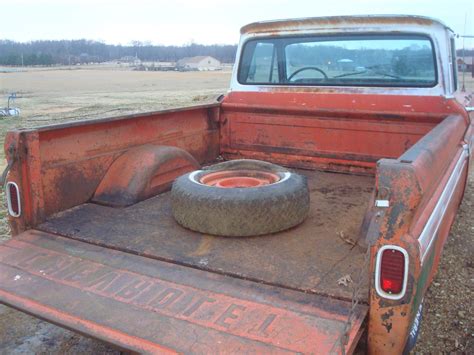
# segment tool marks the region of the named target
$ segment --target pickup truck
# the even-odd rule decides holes
[[[403,353],[413,348],[421,319],[423,299],[437,269],[442,250],[465,189],[474,137],[469,97],[458,91],[454,32],[437,20],[415,16],[353,16],[312,18],[253,23],[243,27],[229,91],[213,103],[135,115],[83,121],[9,131],[5,143],[8,166],[4,176],[12,239],[0,245],[0,302],[87,336],[95,337],[125,350],[144,353],[352,353],[358,348],[373,353]],[[309,213],[303,223],[284,231],[257,236],[225,237],[189,230],[174,221],[169,187],[178,177],[195,169],[238,159],[254,159],[283,166],[306,178],[309,194]]]

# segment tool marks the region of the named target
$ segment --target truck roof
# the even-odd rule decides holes
[[[413,25],[427,28],[432,27],[441,27],[449,31],[454,32],[449,27],[439,20],[424,16],[406,15],[356,15],[354,16],[338,16],[316,17],[278,20],[257,22],[251,23],[241,28],[241,34],[258,33],[270,33],[314,29],[329,28],[333,29],[338,27],[345,28],[352,26],[369,25],[382,26],[405,25]]]

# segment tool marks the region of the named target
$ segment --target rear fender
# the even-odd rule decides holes
[[[127,151],[115,160],[109,168],[94,194],[92,201],[101,204],[116,207],[122,207],[131,205],[165,191],[169,189],[174,179],[188,172],[199,169],[200,165],[193,156],[186,151],[177,147],[150,145],[145,145]]]
[[[368,238],[371,243],[371,273],[369,333],[369,353],[399,352],[403,351],[415,314],[435,271],[440,253],[462,196],[464,186],[462,165],[463,151],[462,142],[467,126],[461,116],[449,116],[421,140],[397,160],[385,159],[380,160],[377,166],[375,203],[371,212],[372,217],[368,230]],[[383,245],[391,245],[403,248],[408,254],[408,274],[405,294],[399,299],[389,299],[378,294],[375,287],[376,277],[376,258],[378,252]],[[436,212],[432,209],[439,202],[446,206],[446,213],[440,216],[440,227],[435,234],[431,233],[432,247],[428,258],[420,236],[428,224],[429,216]],[[448,181],[455,171],[455,167],[460,158],[461,169],[455,176],[460,176],[450,188],[454,191],[445,203],[442,199],[442,192],[449,187]]]
[[[372,217],[368,227],[368,240],[371,245],[371,274],[369,332],[369,349],[371,353],[390,352],[402,352],[409,329],[411,310],[411,303],[415,277],[418,271],[416,264],[412,262],[416,257],[418,250],[417,245],[407,233],[416,209],[422,199],[422,188],[418,182],[415,169],[409,164],[387,159],[381,159],[377,165],[376,193],[374,204],[371,210]],[[375,288],[375,273],[377,252],[383,245],[393,245],[401,247],[408,253],[409,258],[407,284],[405,293],[400,300],[392,300],[380,297]]]

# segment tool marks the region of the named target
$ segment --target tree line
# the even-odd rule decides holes
[[[153,45],[147,42],[133,41],[128,45],[110,45],[102,42],[82,39],[83,40],[43,40],[28,42],[17,42],[9,40],[0,40],[0,65],[24,66],[35,65],[41,65],[45,66],[62,64],[67,65],[81,64],[94,62],[98,63],[116,60],[126,57],[135,57],[143,61],[151,61],[174,62],[182,58],[204,55],[209,55],[224,63],[234,63],[237,45],[204,45],[193,43],[182,46],[175,46]],[[457,49],[457,56],[473,56],[474,49]]]
[[[153,61],[174,62],[182,58],[204,55],[209,55],[225,63],[234,63],[237,45],[204,45],[193,43],[181,46],[174,46],[154,45],[144,42],[134,41],[128,45],[116,45],[106,44],[101,41],[84,40],[43,40],[28,42],[17,42],[9,40],[0,40],[0,65],[24,66],[33,65],[69,65],[89,63],[98,63],[116,60],[126,57],[135,57],[143,61]]]

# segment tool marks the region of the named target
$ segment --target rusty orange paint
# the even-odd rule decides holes
[[[128,150],[115,160],[108,169],[95,191],[92,201],[98,203],[113,206],[119,206],[123,207],[139,202],[156,195],[169,189],[174,179],[188,172],[198,169],[201,165],[186,151],[176,147],[146,144],[139,147]]]
[[[204,271],[191,271],[176,265],[171,268],[163,262],[155,261],[155,271],[152,276],[146,272],[147,260],[129,254],[108,250],[103,255],[104,259],[93,259],[98,247],[38,232],[25,232],[20,236],[0,246],[1,253],[0,280],[5,289],[1,291],[0,298],[12,306],[29,309],[31,313],[46,319],[98,337],[129,350],[156,353],[162,351],[168,352],[170,347],[157,344],[173,342],[179,352],[202,352],[206,349],[219,352],[233,352],[245,349],[251,352],[293,353],[310,351],[322,354],[340,352],[339,336],[342,330],[350,303],[336,300],[332,301],[329,311],[316,307],[315,296],[310,304],[299,300],[299,293],[288,293],[282,297],[274,290],[260,285],[252,291],[231,292],[233,286],[246,291],[249,285],[240,286],[224,275],[209,275]],[[355,324],[349,335],[352,347],[360,334],[365,305],[356,308]],[[111,307],[106,316],[95,314],[94,307],[84,307],[92,293],[99,304]],[[76,301],[70,304],[59,300],[62,296],[56,292],[50,292],[51,286],[76,294]],[[32,281],[37,287],[37,292],[29,298],[22,296],[25,290],[24,279]],[[120,309],[127,309],[128,321],[118,324],[114,322]],[[111,267],[107,261],[116,257],[123,261],[118,267]],[[209,290],[208,283],[220,282],[220,290]],[[197,276],[190,280],[183,280],[181,275],[191,273]],[[46,238],[51,241],[46,246],[38,242],[38,238]],[[149,324],[146,331],[137,325]],[[98,321],[86,320],[92,317]],[[80,253],[80,258],[74,255]]]
[[[125,349],[142,353],[157,354],[178,354],[178,352],[151,342],[145,341],[141,338],[137,338],[111,328],[105,327],[78,317],[74,317],[64,312],[59,311],[54,308],[45,306],[37,302],[0,290],[0,296],[13,307],[32,310],[44,319],[53,323],[59,323],[63,325],[68,325],[74,329],[83,328],[86,333],[92,332],[102,340],[117,344]]]
[[[385,25],[389,24],[404,25],[421,25],[428,26],[438,22],[430,18],[418,16],[372,16],[339,16],[319,17],[299,19],[294,19],[271,21],[251,23],[241,28],[241,34],[252,33],[278,33],[282,31],[303,27],[307,27],[320,29],[325,27],[329,27],[353,25],[367,26],[368,25]]]
[[[128,175],[122,180],[115,178],[127,164],[113,167],[120,157],[150,145],[167,145],[187,150],[200,164],[215,161],[219,154],[229,159],[242,158],[261,159],[293,167],[375,175],[375,200],[383,193],[389,196],[392,205],[382,212],[371,205],[367,210],[362,232],[376,243],[371,249],[370,273],[373,284],[376,252],[382,245],[393,244],[404,247],[410,254],[408,290],[404,298],[396,301],[380,298],[372,283],[368,301],[370,305],[369,328],[369,352],[402,351],[414,315],[415,297],[425,292],[430,282],[419,285],[415,282],[423,272],[422,254],[425,247],[419,241],[420,234],[441,193],[441,188],[450,176],[457,158],[462,155],[462,143],[473,146],[471,121],[458,98],[430,97],[399,95],[370,95],[358,92],[338,94],[325,87],[315,93],[302,89],[289,93],[277,88],[267,92],[232,92],[219,104],[133,116],[68,124],[11,132],[7,136],[5,146],[8,161],[12,164],[9,180],[19,183],[23,213],[21,218],[10,218],[13,234],[18,234],[39,224],[52,214],[90,201],[95,193],[108,190],[99,186],[110,171],[109,186],[129,186],[133,176]],[[466,184],[458,184],[432,249],[433,265],[428,278],[433,278],[441,252]],[[172,179],[180,166],[173,163],[164,170],[164,175],[151,175],[150,186],[160,186]],[[303,335],[313,336],[322,341],[327,338],[313,333],[297,320],[291,323]],[[153,164],[144,157],[138,165],[145,169]],[[467,162],[460,174],[460,179],[465,182],[468,167]],[[48,312],[37,305],[27,304],[42,314]],[[361,335],[355,329],[351,334],[352,340]],[[11,303],[28,301],[13,298]],[[303,346],[292,350],[303,351],[308,348]],[[74,321],[58,315],[65,322]],[[242,328],[234,335],[241,336]],[[242,307],[252,307],[246,303]]]
[[[20,183],[22,210],[22,218],[10,218],[13,236],[42,222],[47,216],[90,200],[114,160],[129,149],[147,144],[167,145],[182,148],[192,155],[199,163],[213,162],[219,154],[219,132],[217,124],[218,104],[199,106],[177,110],[167,110],[149,114],[76,122],[28,130],[12,131],[7,134],[5,145],[8,161],[14,161],[9,174],[9,181]],[[15,148],[13,155],[8,153],[13,142],[22,148],[22,152]]]
[[[199,179],[202,184],[224,188],[234,188],[239,187],[244,188],[268,185],[279,181],[280,177],[276,174],[264,171],[234,170],[225,170],[221,171],[208,173]]]
[[[374,173],[377,160],[384,158],[398,158],[429,131],[449,114],[459,114],[463,121],[467,120],[461,105],[455,101],[437,97],[418,97],[394,96],[387,100],[385,95],[367,95],[296,93],[292,94],[276,92],[246,93],[232,92],[223,100],[221,118],[221,151],[224,156],[231,158],[243,157],[265,159],[296,167],[322,168],[332,170]]]
[[[440,195],[434,196],[431,202],[426,199],[432,195],[434,187],[441,186],[438,176],[449,176],[448,165],[454,160],[470,122],[465,110],[458,100],[439,97],[390,96],[390,101],[385,95],[337,94],[321,90],[320,94],[308,93],[304,89],[291,95],[274,89],[270,92],[248,93],[233,92],[225,98],[222,107],[221,148],[224,156],[231,158],[258,158],[282,163],[288,166],[376,174],[376,191],[388,190],[395,206],[379,215],[369,207],[368,216],[372,216],[372,223],[383,227],[377,229],[368,227],[365,232],[372,230],[378,234],[370,237],[378,242],[371,249],[371,275],[374,275],[376,251],[382,246],[390,243],[404,247],[413,259],[409,266],[408,292],[400,302],[383,299],[377,295],[372,285],[370,293],[369,352],[402,351],[405,343],[414,314],[413,298],[417,290],[414,281],[421,275],[421,257],[418,245],[422,217],[418,213],[429,214]],[[462,194],[458,192],[443,225],[436,245],[434,266],[431,275],[435,273],[437,261]],[[428,284],[418,285],[425,288]]]
[[[371,249],[371,276],[375,273],[375,262],[376,253],[383,245],[390,244],[401,246],[407,251],[410,257],[407,293],[401,300],[394,301],[379,297],[372,285],[370,293],[369,349],[372,354],[390,351],[401,352],[403,350],[410,326],[420,301],[414,298],[416,294],[424,294],[429,283],[419,282],[422,271],[422,251],[419,247],[418,238],[443,190],[447,180],[451,175],[462,150],[461,141],[467,126],[464,118],[458,114],[446,118],[426,135],[414,146],[396,160],[381,160],[378,164],[376,176],[376,191],[388,191],[392,206],[374,218],[380,219],[376,223],[382,227],[377,231],[378,235],[373,237],[375,244]],[[434,276],[442,248],[462,196],[463,184],[459,184],[458,190],[449,206],[438,234],[435,246],[435,260],[430,271],[430,278]]]

